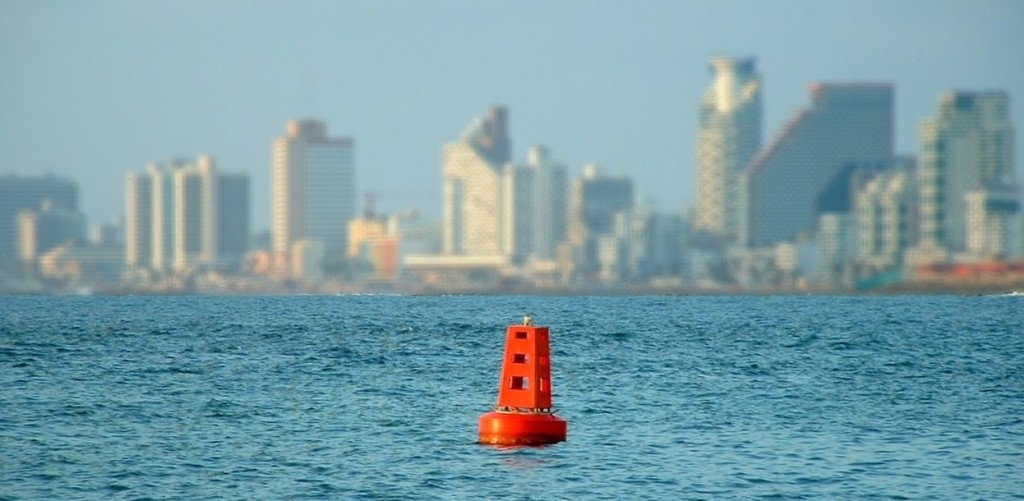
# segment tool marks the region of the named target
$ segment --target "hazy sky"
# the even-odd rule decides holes
[[[221,171],[251,173],[254,230],[268,228],[270,143],[290,118],[313,117],[326,120],[330,134],[356,138],[359,196],[371,189],[378,193],[378,208],[388,212],[413,207],[436,219],[441,207],[440,149],[494,103],[508,106],[515,159],[524,159],[530,145],[542,143],[577,176],[586,162],[597,162],[607,173],[633,175],[640,195],[665,211],[680,212],[695,201],[694,144],[698,105],[711,78],[707,62],[715,54],[755,56],[762,76],[766,143],[807,100],[807,84],[816,81],[883,81],[895,83],[897,151],[917,154],[919,121],[934,114],[939,94],[949,89],[1010,91],[1017,136],[1018,172],[1024,151],[1024,2],[927,0],[813,1],[472,1],[70,1],[1,1],[0,13],[0,173],[38,174],[49,171],[79,181],[83,208],[92,223],[107,222],[123,214],[125,173],[174,157],[213,154]]]

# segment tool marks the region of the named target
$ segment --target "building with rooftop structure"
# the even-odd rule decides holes
[[[710,62],[716,78],[706,92],[700,107],[696,149],[697,201],[694,222],[694,229],[724,242],[737,242],[740,213],[740,173],[761,147],[762,129],[761,78],[756,69],[754,58],[728,58],[718,55]]]

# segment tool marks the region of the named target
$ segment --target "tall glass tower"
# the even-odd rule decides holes
[[[852,196],[859,177],[891,168],[893,163],[893,85],[884,83],[820,83],[810,86],[811,104],[797,113],[744,169],[741,180],[741,244],[751,248],[771,246],[779,243],[796,241],[801,235],[811,235],[817,230],[819,216],[829,213],[850,214],[853,204]]]
[[[714,81],[706,93],[700,108],[697,142],[697,204],[694,224],[696,229],[718,237],[727,242],[736,242],[739,223],[739,173],[757,153],[761,145],[762,127],[761,81],[753,58],[732,59],[719,56],[711,60],[711,68],[715,75]]]

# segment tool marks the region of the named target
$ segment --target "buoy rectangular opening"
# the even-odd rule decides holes
[[[517,353],[513,355],[513,363],[526,364],[528,359],[526,354]]]
[[[512,376],[510,382],[510,389],[519,390],[524,390],[529,388],[529,378],[524,376]]]
[[[524,331],[516,331],[515,334],[515,339],[527,339],[528,337],[528,332]]]

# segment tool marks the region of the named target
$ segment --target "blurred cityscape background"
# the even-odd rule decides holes
[[[638,97],[636,88],[603,96],[631,108],[625,126],[639,135],[588,135],[596,157],[637,158],[620,163],[563,160],[557,140],[537,139],[520,146],[513,133],[517,107],[497,97],[478,104],[475,113],[458,116],[465,128],[443,130],[443,140],[411,166],[366,165],[359,121],[345,119],[343,133],[327,117],[346,114],[333,99],[322,113],[309,94],[295,113],[280,116],[278,133],[239,146],[263,157],[262,165],[221,164],[218,133],[230,144],[244,123],[204,129],[203,148],[179,154],[174,145],[193,144],[163,131],[193,124],[153,125],[160,116],[140,118],[141,136],[108,128],[98,134],[146,138],[164,160],[133,156],[115,148],[102,153],[104,169],[55,162],[54,149],[74,157],[77,146],[45,128],[62,115],[35,117],[24,132],[15,118],[54,110],[23,103],[35,78],[41,78],[67,54],[75,54],[74,41],[27,43],[40,34],[59,37],[60,22],[83,22],[86,35],[103,31],[88,22],[115,10],[157,16],[162,6],[46,4],[6,3],[2,55],[4,66],[30,75],[0,88],[7,155],[0,157],[0,292],[94,293],[405,292],[555,292],[559,293],[987,290],[1024,288],[1024,213],[1017,148],[1021,67],[1023,9],[1013,1],[937,6],[945,15],[903,20],[883,2],[820,4],[783,1],[774,28],[799,9],[800,22],[857,23],[845,14],[894,17],[861,34],[913,46],[902,59],[859,37],[834,46],[868,53],[848,73],[801,83],[802,103],[777,113],[784,119],[769,125],[766,109],[773,98],[773,67],[757,55],[762,46],[750,38],[741,54],[705,50],[702,61],[656,60],[657,64],[693,64],[702,94]],[[1013,67],[1003,80],[964,89],[933,81],[929,63],[919,66],[914,77],[944,90],[912,99],[928,100],[929,114],[910,120],[912,131],[901,131],[900,81],[879,77],[871,62],[895,58],[897,67],[915,58],[943,61],[943,53],[905,40],[917,30],[945,35],[970,49],[947,64],[968,73],[974,64]],[[678,16],[723,7],[687,3],[623,5],[570,2],[579,17],[638,26],[600,35],[615,41],[636,33],[653,33],[651,45],[671,57],[673,50],[654,35],[670,21],[654,21],[660,12]],[[401,78],[354,100],[436,100],[414,81]],[[403,150],[411,124],[376,118],[372,131],[397,131],[394,142],[379,134],[368,141],[374,151]],[[86,197],[99,197],[121,211],[100,222],[86,214]],[[578,124],[557,109],[527,114],[534,120],[558,120],[559,138]],[[738,2],[724,8],[752,23],[764,3]],[[685,122],[667,135],[689,146],[675,150],[657,146],[663,135],[643,132]],[[558,101],[591,100],[589,92],[553,83]],[[524,57],[519,78],[534,83],[559,76],[534,70]],[[98,114],[87,91],[64,103]],[[164,95],[172,106],[203,106],[185,93]],[[981,27],[997,17],[991,37],[998,50],[966,37],[989,36]],[[123,81],[152,68],[159,60],[121,69]],[[438,67],[429,72],[457,80],[470,69]],[[443,95],[456,102],[437,123],[451,123],[450,115],[467,107],[457,96]],[[329,3],[329,9],[363,11],[366,4]],[[473,38],[466,44],[515,44],[515,40]],[[807,40],[809,33],[790,35],[763,28],[756,33]],[[540,16],[543,4],[526,3],[516,8]],[[214,9],[278,5],[225,2]],[[438,3],[438,9],[468,9],[473,3]],[[230,99],[231,89],[221,89],[201,99]],[[905,2],[902,9],[929,9],[933,2]],[[598,99],[584,106],[614,110],[616,105]],[[805,54],[770,47],[763,50],[806,59]],[[828,57],[828,44],[803,50]],[[114,49],[133,40],[108,35]],[[552,45],[544,57],[572,52]],[[954,17],[960,11],[980,13],[974,20]],[[907,22],[907,31],[875,31]],[[14,143],[32,132],[31,148]],[[185,4],[202,18],[204,4]],[[151,47],[139,54],[156,58],[160,51]],[[618,58],[615,72],[633,69]],[[315,84],[299,74],[307,94]],[[316,64],[333,64],[329,51]],[[301,17],[317,14],[310,3]],[[901,147],[901,134],[916,140]],[[664,81],[664,73],[640,76]]]

